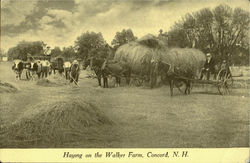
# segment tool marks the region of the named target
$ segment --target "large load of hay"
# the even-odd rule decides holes
[[[163,56],[162,54],[161,58],[161,62],[165,63],[171,66],[168,72],[170,74],[178,75],[180,76],[184,76],[194,78],[198,78],[198,77],[200,74],[206,60],[204,53],[197,49],[185,48],[173,48],[168,50],[167,51]]]
[[[79,141],[88,141],[88,140],[103,134],[104,133],[100,133],[103,127],[110,127],[113,123],[104,113],[99,110],[96,106],[89,102],[83,102],[82,99],[74,98],[64,101],[57,101],[49,104],[45,102],[35,106],[30,110],[24,113],[22,117],[14,122],[14,123],[7,126],[1,126],[0,140],[0,147],[60,147],[67,143]]]
[[[186,48],[173,48],[169,49],[165,43],[156,37],[152,35],[147,35],[134,42],[131,42],[122,46],[118,48],[115,54],[114,60],[126,62],[130,67],[133,73],[139,75],[149,75],[153,67],[154,63],[159,62],[167,63],[172,67],[171,71],[176,74],[183,75],[189,73],[193,76],[197,76],[201,70],[205,62],[205,55],[200,51],[196,49]]]
[[[149,48],[138,44],[139,43],[133,42],[131,42],[120,47],[117,51],[115,55],[114,60],[121,62],[125,62],[131,67],[133,72],[138,73],[142,73],[140,72],[146,69],[143,69],[143,65],[145,65],[148,63],[150,63],[152,56],[153,58],[153,53],[152,49]]]
[[[164,42],[165,41],[163,41],[159,39],[155,36],[151,34],[148,34],[144,36],[137,40],[135,41],[142,45],[144,45],[151,48],[161,48],[166,46]]]
[[[115,54],[114,60],[121,62],[125,62],[129,65],[132,70],[132,73],[136,74],[141,75],[149,74],[151,65],[156,61],[160,59],[162,54],[166,51],[166,46],[163,42],[152,35],[147,35],[134,42],[131,42],[120,47],[118,49]]]

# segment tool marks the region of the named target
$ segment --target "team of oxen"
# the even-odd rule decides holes
[[[16,80],[20,80],[23,72],[25,70],[26,79],[29,80],[35,80],[36,78],[40,79],[41,78],[46,78],[54,72],[55,74],[55,70],[58,70],[58,73],[63,76],[72,83],[73,81],[76,85],[77,84],[79,76],[80,70],[80,66],[77,60],[75,60],[72,62],[67,61],[61,64],[63,65],[59,66],[61,65],[54,66],[50,61],[45,59],[41,60],[23,61],[19,59],[15,60],[14,60],[13,64],[12,69],[16,74]]]

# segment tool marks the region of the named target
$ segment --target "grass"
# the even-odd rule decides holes
[[[38,108],[32,106],[39,104],[51,104],[57,101],[64,101],[70,98],[75,98],[95,104],[108,118],[115,123],[111,126],[101,126],[95,129],[101,134],[95,135],[93,130],[89,130],[89,134],[92,138],[83,136],[81,140],[66,142],[60,142],[55,146],[51,143],[43,144],[42,147],[74,147],[78,148],[91,147],[113,147],[120,148],[124,147],[133,148],[144,148],[142,147],[156,148],[160,147],[167,148],[194,148],[203,148],[218,147],[222,148],[231,147],[249,147],[249,118],[248,113],[249,109],[249,98],[247,89],[233,89],[233,94],[226,96],[218,95],[217,89],[211,86],[197,87],[195,85],[190,95],[186,96],[179,93],[176,88],[174,97],[170,97],[169,88],[165,86],[153,89],[138,87],[130,87],[126,86],[117,88],[102,89],[97,86],[97,80],[84,78],[85,72],[83,71],[80,76],[79,88],[73,85],[66,85],[54,87],[45,87],[36,85],[36,82],[26,81],[14,81],[14,74],[9,69],[10,65],[7,63],[1,64],[0,69],[1,75],[0,80],[14,82],[18,87],[20,91],[16,93],[3,93],[0,97],[0,119],[1,125],[8,125],[24,116],[32,117]],[[22,147],[38,147],[37,143],[28,145],[24,143]]]

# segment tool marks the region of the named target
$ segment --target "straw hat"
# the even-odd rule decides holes
[[[78,64],[78,62],[79,61],[75,60],[74,59],[73,64]]]

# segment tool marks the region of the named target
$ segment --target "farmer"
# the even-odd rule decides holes
[[[49,71],[50,64],[49,61],[48,61],[45,59],[44,58],[41,62],[42,66],[42,78],[44,78],[45,77],[46,79]]]
[[[74,60],[72,63],[70,70],[70,83],[72,83],[74,81],[75,84],[77,85],[80,72],[80,69],[79,64],[77,60]]]
[[[40,60],[38,60],[36,61],[37,65],[37,73],[38,79],[40,79],[42,72],[42,65]]]
[[[65,74],[66,80],[70,79],[69,75],[71,64],[68,60],[66,63],[65,61],[63,66]]]
[[[206,61],[203,68],[202,67],[202,71],[201,74],[200,79],[202,79],[204,74],[206,74],[206,77],[208,81],[210,78],[210,73],[214,73],[214,65],[215,67],[214,60],[212,58],[211,54],[209,53],[207,53],[206,56]]]

